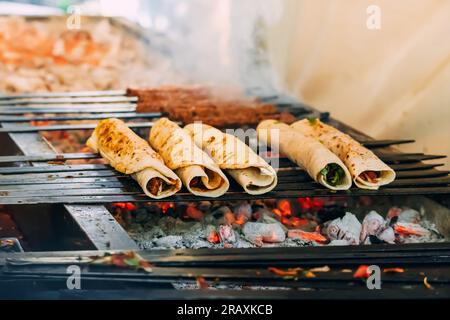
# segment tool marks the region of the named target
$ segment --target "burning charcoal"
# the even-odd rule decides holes
[[[135,219],[136,222],[144,222],[148,220],[149,219],[148,212],[146,209],[138,209],[134,211]]]
[[[172,236],[168,236],[154,240],[155,244],[157,247],[170,248],[175,248],[181,246],[182,240],[182,236],[178,236],[170,235]]]
[[[366,240],[365,243],[370,244],[383,244],[388,243],[378,238],[377,236],[373,235],[369,235]]]
[[[236,221],[235,216],[232,212],[226,212],[223,217],[223,220],[224,224],[229,225],[233,225],[235,222]]]
[[[288,237],[291,238],[299,238],[304,241],[309,242],[313,241],[319,243],[323,243],[328,241],[328,239],[321,234],[317,232],[308,232],[298,229],[292,229],[288,231]]]
[[[236,236],[235,232],[230,225],[221,225],[219,228],[219,235],[222,242],[227,243],[232,243],[236,242]]]
[[[377,238],[387,243],[394,244],[395,242],[395,234],[393,228],[389,227],[388,227],[377,236]]]
[[[394,226],[394,232],[402,236],[407,236],[405,237],[411,236],[426,237],[431,235],[431,232],[418,224],[402,222],[397,222]]]
[[[198,221],[202,220],[204,216],[203,212],[198,209],[192,205],[188,205],[185,212],[186,216],[193,220]]]
[[[339,218],[327,223],[325,230],[326,234],[330,240],[346,240],[350,244],[359,244],[360,240],[360,236],[362,227],[361,224],[355,216],[351,213],[347,212],[343,218]]]
[[[234,212],[236,219],[235,223],[239,225],[242,225],[251,219],[252,215],[252,209],[250,204],[246,202],[242,202],[234,208],[233,212]]]
[[[324,223],[328,221],[334,220],[338,218],[342,218],[345,214],[345,208],[340,205],[336,204],[330,204],[332,205],[327,205],[322,208],[318,211],[317,216],[320,222],[320,223]]]
[[[203,201],[199,202],[199,203],[197,207],[198,209],[204,212],[206,212],[210,211],[212,204],[210,201]]]
[[[420,213],[417,211],[413,209],[408,209],[410,208],[403,210],[398,217],[398,222],[402,222],[418,224],[420,222],[421,218]]]
[[[279,200],[277,204],[277,208],[281,211],[282,216],[291,216],[292,214],[291,204],[290,204],[289,200],[283,199],[281,200]]]
[[[284,242],[286,235],[283,229],[279,223],[268,224],[255,222],[247,222],[244,226],[242,230],[246,239],[258,246],[260,246],[265,242],[273,243],[280,242]]]
[[[257,216],[257,221],[262,223],[269,224],[277,223],[280,224],[280,225],[285,232],[287,232],[287,227],[282,224],[275,216],[272,212],[267,209],[262,209],[253,215],[256,216]]]
[[[386,227],[386,221],[375,211],[370,211],[365,217],[362,224],[362,228],[360,236],[360,243],[364,243],[369,236],[376,236],[383,231]]]
[[[230,208],[226,206],[220,206],[220,207],[212,211],[211,214],[217,219],[219,219],[223,217],[225,213],[230,212],[232,212]]]
[[[396,217],[398,218],[398,217],[402,211],[402,209],[398,207],[391,207],[388,212],[386,216],[387,221],[388,220],[391,220]]]
[[[211,225],[208,225],[205,230],[205,238],[206,238],[208,242],[215,244],[220,243],[220,238],[218,232],[217,232],[215,227]]]

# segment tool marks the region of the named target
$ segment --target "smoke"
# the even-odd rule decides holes
[[[243,88],[258,88],[268,91],[278,87],[278,82],[268,60],[266,40],[266,28],[280,19],[283,5],[283,1],[269,0],[222,0],[218,1],[204,0],[162,0],[154,5],[147,5],[146,9],[150,14],[151,26],[153,30],[167,35],[170,42],[168,53],[176,68],[186,75],[189,81],[204,84],[210,84],[224,86],[237,86]]]

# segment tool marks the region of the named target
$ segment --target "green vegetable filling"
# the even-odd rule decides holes
[[[318,119],[316,118],[318,117],[308,117],[307,120],[309,121],[310,125],[314,125],[316,124]]]
[[[339,184],[342,180],[344,178],[345,174],[344,170],[337,164],[333,163],[332,163],[330,164],[329,164],[324,168],[320,171],[320,174],[324,176],[327,183],[331,185],[331,186],[335,186]]]

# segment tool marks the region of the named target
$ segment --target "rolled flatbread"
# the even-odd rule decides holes
[[[351,174],[356,186],[365,189],[378,189],[380,186],[388,184],[395,180],[396,175],[394,170],[387,165],[372,152],[348,135],[331,126],[323,123],[318,119],[309,120],[303,119],[292,124],[291,128],[309,137],[316,139],[322,143],[335,154],[345,163]]]
[[[351,177],[349,171],[340,159],[317,140],[306,136],[294,130],[284,123],[274,120],[265,120],[260,123],[257,128],[258,139],[269,145],[278,143],[279,150],[291,160],[306,170],[311,177],[317,182],[332,190],[348,190],[351,186]]]
[[[188,190],[195,195],[209,197],[218,197],[224,194],[229,188],[229,182],[227,178],[216,163],[204,152],[196,145],[188,132],[180,127],[175,123],[166,118],[160,118],[154,125],[151,130],[149,139],[151,146],[160,153],[168,167],[176,172],[181,179]]]
[[[248,193],[254,195],[264,194],[272,190],[277,184],[277,175],[274,169],[263,159],[255,153],[252,149],[239,139],[231,134],[227,134],[213,127],[199,123],[186,125],[184,129],[190,134],[197,146],[206,152],[222,170],[224,170],[236,180],[244,189]]]
[[[129,174],[139,183],[146,195],[152,198],[157,199],[165,198],[174,194],[181,189],[181,182],[177,175],[165,165],[161,156],[156,153],[145,140],[136,135],[124,122],[118,119],[112,118],[100,121],[93,133],[87,142],[87,146],[100,153],[109,163],[116,170],[125,174]]]

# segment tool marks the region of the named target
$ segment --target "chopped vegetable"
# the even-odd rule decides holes
[[[318,119],[316,118],[318,117],[308,117],[307,119],[311,125],[315,125],[316,124]]]
[[[338,165],[334,163],[330,163],[332,164],[329,164],[324,168],[320,171],[320,174],[324,176],[327,183],[328,183],[333,186],[335,186],[340,183],[345,174],[344,170]]]

